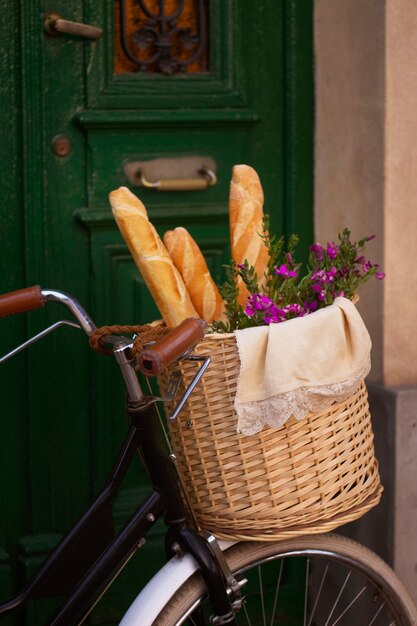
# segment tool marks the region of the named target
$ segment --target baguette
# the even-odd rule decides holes
[[[199,316],[209,324],[214,320],[219,321],[224,317],[224,303],[219,291],[212,278],[203,255],[198,245],[186,229],[182,227],[178,227],[173,230],[166,232],[163,239],[165,245],[184,281],[192,302]]]
[[[259,287],[263,286],[265,279],[264,275],[267,268],[269,258],[268,251],[263,240],[260,236],[263,232],[263,203],[264,199],[262,187],[257,173],[252,167],[245,165],[234,165],[232,172],[232,178],[230,187],[229,206],[229,211],[231,246],[232,259],[238,264],[243,264],[245,260],[254,267],[257,274]],[[243,282],[239,277],[238,282],[239,293],[238,302],[244,307],[249,294]]]
[[[137,266],[167,326],[172,327],[176,326],[185,319],[191,317],[199,317],[192,303],[184,283],[170,256],[155,229],[149,221],[145,207],[139,199],[124,186],[109,193],[110,202],[115,219]]]

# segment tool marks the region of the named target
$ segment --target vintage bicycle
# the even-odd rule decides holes
[[[210,365],[210,354],[202,356],[193,353],[193,347],[202,339],[204,328],[200,320],[187,320],[152,345],[150,350],[136,354],[134,338],[106,333],[100,339],[101,346],[115,357],[126,387],[129,429],[106,482],[99,494],[18,595],[0,605],[0,619],[20,610],[32,600],[45,595],[64,596],[63,603],[49,621],[50,625],[69,626],[82,623],[128,561],[141,545],[147,533],[161,516],[167,527],[166,542],[167,562],[139,593],[120,623],[124,626],[223,625],[287,624],[309,626],[345,626],[354,624],[411,626],[417,624],[417,610],[404,587],[390,567],[368,549],[353,541],[335,534],[307,535],[279,541],[218,541],[215,536],[196,527],[176,466],[176,459],[161,429],[161,418],[155,404],[160,399],[142,389],[137,373],[138,363],[145,373],[157,374],[179,359],[196,363],[196,373],[181,398],[177,399],[178,376],[171,376],[165,399],[175,400],[175,408],[167,419],[176,419]],[[75,298],[61,291],[32,287],[0,296],[0,316],[29,311],[51,302],[60,302],[69,309],[76,321],[60,320],[0,359],[5,361],[62,325],[79,326],[90,338],[97,328]],[[126,472],[138,449],[152,481],[152,490],[118,534],[114,530],[111,505]],[[290,573],[295,564],[302,569],[302,589],[294,589],[291,609],[281,606],[281,592],[291,579]]]

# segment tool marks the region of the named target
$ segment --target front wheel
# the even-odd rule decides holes
[[[404,587],[391,568],[370,550],[350,539],[334,534],[306,536],[274,543],[248,542],[236,544],[225,553],[232,572],[237,576],[249,580],[243,589],[247,601],[235,620],[240,625],[255,626],[259,625],[314,626],[409,626],[417,626],[417,610]],[[207,601],[203,581],[197,571],[174,595],[155,621],[153,626],[172,626],[209,624],[210,608]]]

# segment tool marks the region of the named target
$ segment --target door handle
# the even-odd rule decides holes
[[[67,34],[94,40],[101,38],[103,34],[103,29],[91,25],[64,19],[57,13],[53,13],[46,15],[44,22],[44,28],[47,34],[51,36],[58,36],[61,34]]]

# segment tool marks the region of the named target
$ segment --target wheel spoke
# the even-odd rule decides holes
[[[261,568],[259,565],[258,570],[259,585],[260,591],[261,603],[262,609],[263,625],[266,626],[266,619],[265,612],[264,597],[263,592],[262,573]]]
[[[351,607],[367,588],[366,584],[361,590],[343,611],[337,619],[333,622],[332,626],[336,626],[336,625],[340,620],[347,612]]]
[[[250,626],[251,626],[251,621],[248,614],[246,606],[246,603],[244,603],[243,606],[244,613],[246,618],[247,625]]]
[[[306,566],[305,587],[304,608],[304,613],[303,626],[306,626],[307,612],[308,591],[309,571],[310,562],[310,558],[308,558],[307,561]]]
[[[311,626],[311,625],[314,615],[321,593],[324,583],[329,567],[329,564],[327,561],[326,565],[320,584],[316,597],[308,625],[306,626]]]
[[[281,581],[282,572],[284,563],[284,559],[280,559],[280,565],[277,583],[276,586],[274,601],[270,626],[273,626],[277,604]]]
[[[379,614],[385,605],[385,602],[383,602],[372,619],[368,626],[372,626],[374,623]]]
[[[349,571],[342,586],[340,591],[332,608],[328,618],[326,622],[325,626],[329,626],[328,625],[333,614],[335,610],[340,598],[347,583],[350,577],[351,573],[351,571]]]

